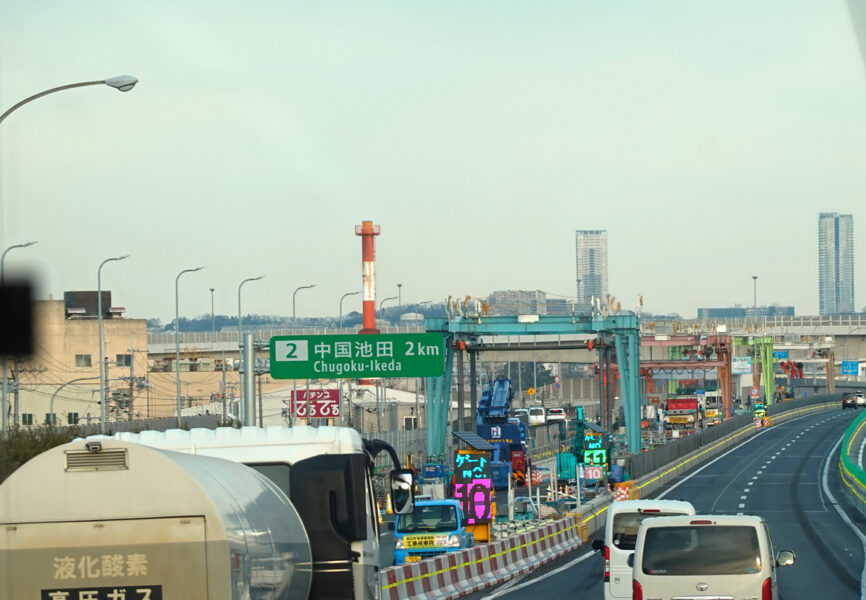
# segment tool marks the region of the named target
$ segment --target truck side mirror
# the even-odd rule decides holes
[[[408,469],[394,469],[390,475],[390,492],[393,512],[400,515],[411,514],[414,510],[414,484],[412,471]]]

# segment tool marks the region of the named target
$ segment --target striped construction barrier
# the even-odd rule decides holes
[[[526,574],[544,564],[574,549],[582,542],[578,522],[572,517],[567,517],[535,529],[509,538],[416,562],[384,569],[380,573],[380,585],[382,589],[382,597],[391,600],[410,600],[425,598],[437,600],[451,600],[504,582],[515,577]]]

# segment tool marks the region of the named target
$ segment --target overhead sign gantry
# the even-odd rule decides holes
[[[641,452],[639,355],[640,351],[640,333],[639,318],[633,312],[603,316],[575,315],[554,316],[536,315],[502,316],[452,316],[446,319],[425,319],[425,327],[428,333],[439,333],[445,336],[445,370],[441,377],[427,378],[427,404],[428,452],[431,456],[444,454],[450,402],[451,374],[456,356],[458,363],[458,372],[462,373],[463,352],[475,344],[481,336],[507,335],[511,336],[541,335],[594,334],[602,339],[606,347],[614,346],[616,353],[616,360],[620,376],[621,392],[625,415],[627,444],[629,453]]]

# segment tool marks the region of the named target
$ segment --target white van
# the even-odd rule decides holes
[[[538,406],[529,408],[528,419],[528,425],[544,425],[546,422],[545,408]]]
[[[694,515],[696,511],[690,502],[671,500],[650,500],[629,500],[613,502],[608,509],[605,527],[604,541],[596,540],[593,544],[594,550],[603,550],[605,559],[604,578],[604,592],[605,600],[630,599],[632,595],[632,567],[628,559],[634,551],[640,525],[646,519],[665,516],[680,515]]]
[[[776,567],[791,565],[795,560],[794,552],[785,550],[774,557],[769,528],[762,518],[755,516],[729,515],[694,515],[651,519],[645,521],[639,530],[633,561],[633,598],[637,600],[676,597],[746,598],[778,599]]]

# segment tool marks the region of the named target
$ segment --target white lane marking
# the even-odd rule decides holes
[[[590,551],[572,561],[538,577],[531,579],[520,584],[511,586],[507,583],[497,589],[492,595],[484,596],[481,600],[493,600],[509,592],[518,590],[543,580],[583,561],[595,555],[596,551]],[[656,499],[662,499],[669,493],[714,463],[720,460],[741,447],[751,442],[770,431],[769,429],[764,429],[751,437],[743,441],[717,457],[697,469],[657,496]],[[797,420],[807,418],[809,415],[793,418],[789,423]],[[738,515],[744,514],[739,511]]]
[[[593,556],[599,555],[596,551],[591,551],[541,576],[507,588],[504,584],[492,594],[483,597],[481,600],[492,600],[509,592],[518,590],[538,582],[549,577],[559,573]]]
[[[741,516],[745,513],[741,512],[738,512],[737,515],[739,516]]]
[[[744,495],[739,498],[742,500],[746,500],[748,496]]]
[[[753,481],[758,479],[757,475],[755,476],[753,476],[752,479]]]
[[[744,503],[740,503],[739,505],[738,503],[738,508],[745,508],[745,504]]]
[[[758,470],[760,471],[755,472],[759,475],[763,473],[763,470]]]
[[[755,482],[751,481],[747,483],[747,486],[751,486],[755,484],[753,483]]]
[[[743,446],[751,442],[770,431],[769,429],[763,429],[763,430],[733,447],[727,451],[702,466],[676,483],[656,497],[658,499],[663,499],[666,495],[711,465],[725,457],[729,454]],[[791,420],[790,422],[803,418],[808,415],[804,415],[804,417],[800,417]]]
[[[847,515],[839,506],[835,498],[829,489],[828,481],[829,463],[841,444],[842,439],[841,437],[827,455],[824,465],[822,476],[822,486],[825,494],[829,499],[832,505],[842,519],[852,530],[859,539],[863,548],[864,558],[866,558],[866,536],[853,523]],[[861,572],[861,598],[866,597],[866,559]]]

